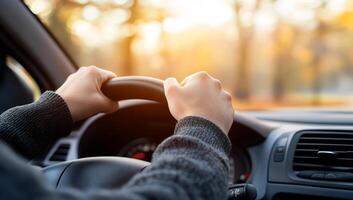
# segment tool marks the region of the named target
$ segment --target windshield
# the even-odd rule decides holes
[[[353,0],[347,0],[211,0],[24,0],[32,12],[37,14],[73,58],[79,66],[95,65],[113,71],[120,76],[129,75],[138,75],[151,76],[163,79],[174,76],[181,80],[190,73],[202,70],[206,71],[222,81],[226,89],[233,94],[236,109],[245,110],[258,110],[288,107],[350,107],[353,101]]]

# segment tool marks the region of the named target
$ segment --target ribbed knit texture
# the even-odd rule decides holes
[[[228,157],[230,150],[230,143],[228,139],[216,125],[205,119],[197,117],[187,117],[179,121],[175,129],[175,133],[160,144],[153,155],[152,164],[140,173],[134,176],[124,187],[114,190],[94,190],[83,193],[77,190],[57,191],[50,187],[40,173],[15,155],[6,145],[0,143],[0,199],[37,199],[46,200],[51,199],[64,200],[145,200],[149,199],[174,200],[225,200],[227,195]],[[72,120],[64,101],[56,93],[48,92],[42,96],[41,100],[33,104],[12,109],[6,112],[0,116],[0,128],[1,138],[18,151],[28,157],[38,154],[45,147],[47,143],[51,143],[60,136],[67,134],[72,124]]]
[[[151,166],[146,168],[143,172],[134,177],[125,188],[129,190],[141,191],[141,196],[154,197],[151,199],[188,199],[193,200],[202,199],[219,200],[226,199],[227,191],[227,181],[229,165],[228,157],[231,146],[229,140],[221,130],[213,123],[205,119],[198,117],[186,117],[177,124],[175,130],[174,135],[168,138],[160,144],[154,153]],[[142,192],[141,188],[146,188]]]
[[[15,151],[27,158],[32,158],[42,153],[55,142],[58,138],[69,134],[71,130],[73,122],[70,112],[64,100],[57,94],[51,91],[46,91],[38,101],[31,104],[11,108],[0,115],[0,139],[11,146]]]

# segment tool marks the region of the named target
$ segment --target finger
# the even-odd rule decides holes
[[[221,90],[223,88],[222,85],[221,81],[212,77],[211,77],[214,82],[214,84],[216,87],[216,88]]]
[[[178,81],[173,77],[169,77],[171,78],[167,78],[164,82],[164,91],[166,95],[172,94],[178,92],[180,90],[181,86]]]
[[[192,74],[188,76],[184,78],[185,79],[181,82],[181,86],[185,86],[187,83],[187,82],[193,77],[191,76],[195,74]]]
[[[108,113],[113,112],[117,110],[119,106],[119,102],[110,99],[106,96],[104,94],[100,93],[101,94],[98,94],[96,103],[100,105],[101,110],[100,111],[104,113]]]
[[[191,82],[192,81],[204,81],[212,77],[205,71],[199,71],[201,72],[197,72],[188,76],[182,81],[181,85],[184,86]]]
[[[111,113],[117,111],[119,107],[119,102],[115,101],[110,101],[112,100],[108,101],[106,107],[103,112],[106,113]]]
[[[100,75],[100,84],[101,84],[115,77],[117,77],[117,76],[114,72],[106,70],[99,68],[97,68],[98,71]]]
[[[83,66],[79,67],[80,68],[76,71],[81,71],[87,69],[87,67],[86,66]]]
[[[227,91],[223,91],[224,96],[227,100],[231,102],[232,100],[232,95]]]

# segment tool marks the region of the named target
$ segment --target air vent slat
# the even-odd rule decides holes
[[[304,149],[315,149],[319,150],[336,151],[353,151],[353,145],[341,144],[331,144],[313,143],[298,143],[297,146],[297,148]]]
[[[320,160],[320,158],[316,156],[295,156],[294,159],[309,159]],[[353,157],[340,157],[335,159],[337,160],[335,161],[343,161],[348,162],[353,161]]]
[[[311,134],[306,134],[301,136],[301,138],[308,138],[312,137],[319,138],[344,138],[346,139],[353,138],[353,134],[351,133],[332,133],[334,134],[326,133],[321,134],[319,133],[313,133]]]
[[[351,171],[352,168],[346,167],[329,167],[325,165],[315,164],[303,164],[297,163],[293,165],[296,168],[300,168],[304,170],[311,170],[328,171]],[[303,171],[301,170],[295,170],[298,171]]]
[[[52,155],[49,160],[51,161],[58,162],[66,161],[68,153],[70,149],[70,144],[66,143],[62,143],[64,144],[60,144]]]
[[[315,138],[309,137],[311,138],[304,138],[300,139],[299,143],[315,143],[319,142],[323,144],[348,144],[353,145],[353,139],[339,138]]]
[[[306,157],[301,157],[299,158],[295,157],[294,159],[295,163],[304,163],[304,164],[308,163],[313,164],[320,164],[324,165],[328,167],[332,167],[339,166],[349,167],[353,166],[353,159],[337,159],[334,163],[330,162],[323,162],[320,158]]]
[[[313,146],[317,147],[324,146],[331,146],[336,143],[318,143],[320,142],[314,143],[304,143],[302,142],[297,144],[298,147],[307,146]],[[341,144],[343,143],[339,144],[339,146],[343,146],[349,148],[353,148],[353,144],[343,144],[345,143]]]
[[[303,171],[312,171],[315,175],[312,177],[316,177],[314,171],[318,174],[332,173],[339,172],[353,172],[353,133],[349,132],[307,132],[302,134],[297,142],[293,160],[293,169],[297,174]],[[335,179],[330,179],[331,181]]]
[[[332,137],[318,137],[320,138],[316,137],[301,137],[300,140],[327,140],[336,141],[334,140],[341,141],[352,141],[353,143],[353,138],[344,138],[340,137],[336,138]]]

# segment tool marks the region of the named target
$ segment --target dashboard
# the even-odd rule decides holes
[[[167,109],[159,104],[150,102],[149,104],[143,104],[139,106],[130,107],[129,109],[119,111],[110,115],[106,115],[92,124],[80,139],[78,153],[78,158],[98,156],[120,156],[142,160],[150,162],[154,151],[161,142],[173,133],[174,128],[176,121],[170,115]],[[245,183],[251,174],[251,164],[249,156],[245,148],[238,146],[233,146],[230,156],[230,165],[229,178],[228,182],[231,184],[240,183]],[[142,109],[145,114],[141,114]]]
[[[230,160],[229,184],[248,183],[254,185],[257,190],[257,199],[281,200],[286,199],[353,199],[353,126],[345,125],[329,125],[325,124],[280,122],[269,118],[259,120],[255,115],[239,113],[235,117],[235,122],[232,127],[229,134],[232,145]],[[42,166],[49,166],[63,161],[96,156],[122,156],[147,161],[151,161],[153,153],[159,144],[173,132],[176,121],[171,116],[167,108],[157,103],[143,100],[130,100],[121,103],[119,111],[114,113],[97,115],[77,125],[69,136],[58,141],[40,162]]]
[[[130,142],[122,147],[118,147],[117,154],[115,155],[119,156],[137,159],[146,161],[151,162],[153,154],[158,145],[162,141],[158,141],[152,138],[140,137],[142,138],[135,139]],[[247,154],[244,150],[237,148],[233,148],[229,160],[229,166],[230,164],[228,183],[230,184],[245,183],[248,179],[251,173],[251,167],[250,160]]]

